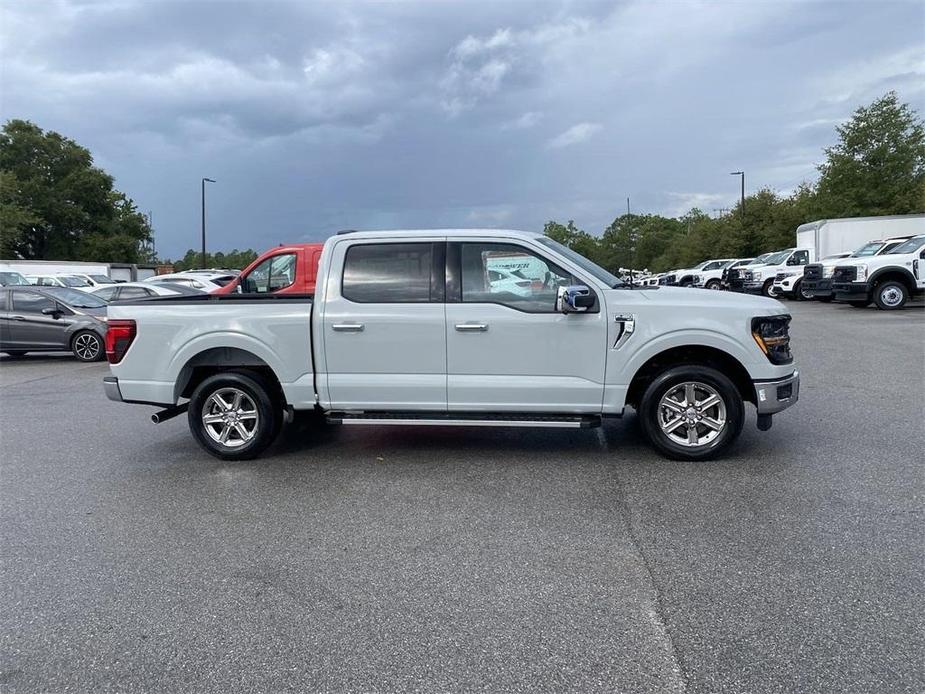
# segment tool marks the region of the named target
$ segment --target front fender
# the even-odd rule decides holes
[[[780,373],[764,356],[755,344],[753,352],[746,348],[746,344],[718,331],[688,328],[664,333],[636,346],[635,350],[623,360],[617,359],[618,365],[607,382],[628,387],[635,375],[644,364],[657,355],[670,349],[682,347],[707,347],[717,349],[736,359],[746,370],[752,378],[774,378]],[[629,347],[632,342],[631,338],[625,346]]]

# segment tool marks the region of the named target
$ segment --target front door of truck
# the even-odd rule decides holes
[[[607,319],[600,295],[589,312],[564,314],[556,311],[556,293],[560,286],[589,283],[561,267],[537,251],[515,242],[461,241],[447,244],[447,390],[449,411],[600,413],[602,406],[607,340]],[[494,278],[501,270],[505,274],[499,279]]]
[[[344,268],[340,276],[328,277],[324,301],[318,306],[324,312],[322,323],[327,393],[331,409],[377,411],[446,410],[446,345],[444,288],[445,244],[442,238],[415,241],[363,240],[352,241],[346,236],[332,250],[332,268]]]

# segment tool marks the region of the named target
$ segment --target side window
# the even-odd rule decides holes
[[[92,293],[104,301],[112,301],[115,294],[118,288],[112,287],[107,288],[98,290]]]
[[[296,254],[279,254],[266,259],[254,268],[241,283],[242,293],[265,293],[274,292],[292,285],[295,280]]]
[[[343,298],[359,303],[422,303],[431,301],[431,278],[433,266],[433,243],[386,243],[380,244],[353,244],[347,251],[344,266],[342,285]]]
[[[512,244],[488,243],[462,243],[460,252],[461,266],[461,300],[465,303],[498,303],[524,311],[537,313],[554,312],[558,287],[581,283],[568,272],[524,247]]]
[[[151,294],[145,288],[139,287],[124,287],[120,289],[119,300],[124,300],[140,298],[148,298]]]
[[[55,308],[55,302],[50,298],[34,292],[18,292],[13,295],[13,307],[16,312],[20,312],[34,314],[41,314],[42,310],[46,308]]]
[[[803,265],[808,264],[809,258],[809,252],[805,250],[800,250],[795,252],[788,263],[790,265]]]

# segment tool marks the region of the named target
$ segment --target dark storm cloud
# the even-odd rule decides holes
[[[737,190],[727,171],[746,168],[750,187],[767,185],[786,191],[814,175],[814,164],[834,136],[834,124],[891,87],[921,110],[923,106],[922,6],[917,3],[745,3],[427,2],[360,3],[310,2],[62,2],[6,2],[2,7],[2,118],[24,117],[83,142],[142,208],[153,211],[159,249],[172,256],[195,244],[200,176],[220,179],[210,191],[210,229],[215,247],[263,247],[283,241],[320,238],[334,229],[399,226],[511,226],[538,229],[547,218],[571,219],[598,231],[632,198],[634,210],[678,213],[695,204],[707,210],[730,205]]]

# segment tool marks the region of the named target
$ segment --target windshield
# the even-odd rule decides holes
[[[762,260],[760,260],[761,264],[768,265],[777,265],[782,263],[791,253],[791,249],[781,251],[770,255]],[[760,261],[756,260],[756,264]]]
[[[763,263],[774,254],[772,253],[765,253],[755,258],[748,262],[748,264],[761,264]]]
[[[29,282],[19,272],[0,272],[0,286],[28,286]]]
[[[919,249],[925,242],[925,235],[921,235],[912,238],[889,251],[885,254],[902,254],[911,253]]]
[[[884,243],[879,241],[875,241],[866,244],[855,251],[850,257],[867,257],[875,255],[884,245]]]
[[[93,274],[95,275],[88,275],[93,281],[99,284],[116,284],[116,282],[107,276],[103,275]]]
[[[97,308],[104,307],[108,304],[100,298],[91,294],[61,287],[48,287],[44,289],[48,294],[75,308]]]
[[[600,281],[612,288],[624,285],[624,282],[604,269],[597,265],[580,254],[548,237],[541,236],[536,238],[540,243],[554,250],[574,263]]]
[[[58,276],[58,278],[62,283],[68,287],[86,287],[91,285],[87,281],[81,278],[73,276]]]

